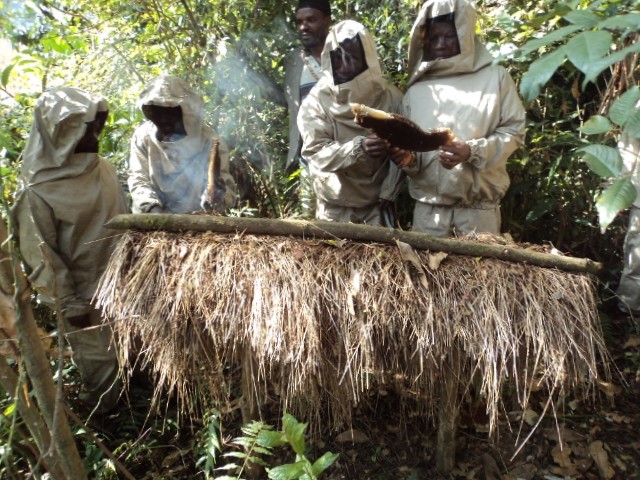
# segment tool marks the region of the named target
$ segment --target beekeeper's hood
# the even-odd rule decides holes
[[[98,153],[74,153],[75,148],[87,130],[87,123],[95,120],[97,112],[108,112],[108,106],[105,100],[86,91],[72,87],[57,87],[49,90],[41,95],[35,103],[33,124],[23,158],[20,176],[26,187],[54,180],[77,176],[94,168],[98,161]]]
[[[140,108],[144,105],[167,107],[181,107],[183,118],[184,127],[188,136],[201,136],[204,116],[204,102],[201,96],[192,89],[184,79],[178,77],[167,75],[160,75],[148,83],[140,95],[138,104]]]
[[[465,0],[427,0],[421,8],[411,31],[409,50],[409,70],[410,74],[408,85],[415,83],[426,73],[431,77],[440,77],[473,72],[492,63],[493,58],[475,34],[476,18],[476,12],[473,6]],[[427,46],[425,50],[425,41],[428,37],[429,30],[437,21],[452,22],[458,37],[459,53],[448,58],[436,59],[431,59]]]
[[[372,104],[383,89],[386,83],[382,76],[381,68],[378,60],[375,41],[372,36],[362,24],[352,20],[346,20],[335,25],[328,34],[322,54],[321,61],[324,74],[328,79],[338,100],[342,102],[348,102]]]

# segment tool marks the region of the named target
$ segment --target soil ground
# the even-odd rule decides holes
[[[400,408],[401,402],[393,392],[377,392],[372,406],[354,412],[353,428],[338,432],[320,428],[319,440],[309,441],[309,456],[312,460],[329,451],[341,455],[321,478],[328,480],[420,480],[424,479],[499,480],[640,479],[640,322],[621,314],[604,315],[605,334],[616,370],[613,385],[605,385],[597,392],[598,402],[568,395],[561,405],[554,405],[556,415],[547,414],[536,428],[531,429],[547,400],[541,391],[533,396],[523,422],[521,411],[506,406],[496,435],[490,439],[482,408],[468,404],[463,406],[457,437],[456,465],[448,475],[439,474],[435,468],[436,429],[406,408]],[[150,389],[132,384],[128,406],[110,417],[94,418],[90,424],[111,451],[120,458],[136,479],[166,479],[205,478],[201,472],[202,422],[178,423],[172,413],[176,406],[167,401],[165,413],[149,418]],[[223,451],[232,449],[228,440],[241,435],[242,421],[239,408],[222,423]],[[280,447],[268,462],[272,466],[295,461],[291,448]],[[276,415],[264,421],[275,426],[280,423]],[[217,464],[222,465],[231,459],[222,457]],[[264,474],[255,478],[267,478]]]

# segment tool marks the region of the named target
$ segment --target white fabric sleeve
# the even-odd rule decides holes
[[[153,206],[163,206],[157,194],[153,189],[149,175],[149,155],[140,134],[140,130],[135,131],[131,141],[129,166],[128,177],[127,181],[132,199],[132,213],[147,213]]]
[[[302,155],[314,168],[324,172],[335,172],[349,167],[360,162],[367,161],[368,157],[362,149],[362,142],[365,136],[356,136],[344,143],[339,142],[334,139],[333,126],[322,108],[319,99],[312,97],[313,91],[303,103],[298,114],[298,126],[303,140]]]
[[[79,297],[73,277],[63,258],[59,256],[58,239],[55,214],[49,205],[33,192],[27,190],[16,204],[15,214],[18,225],[20,251],[24,261],[32,271],[32,275],[29,279],[39,292],[53,299],[58,299],[64,317],[70,317],[88,313],[91,309],[89,302]]]
[[[509,156],[523,144],[525,133],[525,111],[518,95],[517,88],[507,71],[502,69],[501,86],[500,110],[501,120],[496,129],[485,138],[473,139],[466,142],[470,147],[471,153],[469,163],[478,169],[490,168],[506,162]]]

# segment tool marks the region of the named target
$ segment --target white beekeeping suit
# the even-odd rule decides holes
[[[106,119],[107,105],[104,100],[78,88],[62,87],[47,91],[35,103],[33,123],[20,172],[20,188],[12,211],[18,230],[21,254],[30,271],[38,273],[30,279],[43,300],[51,305],[58,304],[62,313],[68,340],[73,350],[73,359],[83,379],[81,398],[105,411],[115,406],[120,390],[116,353],[112,344],[112,329],[102,322],[100,313],[92,304],[92,298],[118,238],[114,231],[105,228],[104,224],[115,215],[127,212],[126,199],[118,181],[114,167],[97,153],[97,137]],[[78,147],[91,135],[95,144],[87,152]]]
[[[640,139],[623,134],[618,144],[618,148],[623,159],[623,163],[626,171],[632,174],[631,180],[636,189],[637,195],[629,213],[628,229],[626,234],[623,255],[623,270],[617,294],[620,300],[620,306],[623,311],[630,310],[635,314],[640,314],[640,164]],[[640,104],[636,106],[640,108]]]
[[[504,67],[493,64],[493,58],[475,34],[476,13],[472,4],[464,0],[427,0],[421,7],[411,33],[409,52],[409,86],[403,100],[403,113],[423,128],[450,128],[455,137],[453,144],[460,153],[454,156],[449,145],[435,151],[417,154],[417,161],[402,170],[408,175],[410,196],[416,200],[413,229],[441,237],[478,232],[500,233],[500,203],[510,184],[506,166],[508,157],[523,143],[525,131],[525,112],[514,82]],[[458,42],[445,54],[439,51],[444,41]],[[449,36],[438,37],[436,32],[447,25]]]
[[[133,202],[132,209],[134,213],[160,212],[173,213],[190,213],[201,210],[201,197],[207,187],[209,156],[213,140],[219,140],[214,130],[204,123],[204,101],[182,78],[166,75],[160,75],[152,80],[144,89],[139,98],[139,106],[145,112],[145,106],[174,108],[179,107],[184,135],[176,139],[159,139],[158,128],[149,118],[135,130],[131,143],[130,161],[128,182]],[[229,154],[227,145],[221,140],[219,148],[221,163],[220,173],[224,188],[223,208],[229,208],[235,205],[237,195],[235,182],[229,170]]]
[[[355,123],[350,103],[361,103],[376,109],[397,112],[403,95],[397,88],[384,79],[377,56],[375,41],[369,32],[358,22],[348,20],[339,23],[329,32],[321,58],[323,76],[302,103],[298,116],[298,125],[303,141],[302,156],[308,161],[317,200],[316,218],[324,220],[380,225],[380,215],[379,200],[384,197],[383,182],[389,173],[390,155],[373,158],[364,151],[363,143],[371,131]],[[351,57],[350,49],[362,51],[364,62],[347,77],[339,75],[336,59]]]

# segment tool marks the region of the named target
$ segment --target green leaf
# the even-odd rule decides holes
[[[69,45],[70,48],[76,52],[85,52],[88,50],[87,45],[83,39],[80,35],[70,35],[65,38],[65,42]]]
[[[15,65],[11,64],[6,67],[3,70],[1,75],[0,82],[4,88],[7,86],[10,74],[13,69]]]
[[[585,79],[582,83],[583,90],[589,82],[594,82],[599,74],[608,67],[625,59],[626,56],[640,51],[640,42],[636,42],[621,50],[591,64],[588,69],[584,71],[585,75]]]
[[[636,110],[627,121],[625,124],[624,129],[630,137],[635,138],[640,138],[640,109],[636,109]]]
[[[296,454],[303,456],[305,452],[305,445],[304,432],[308,424],[299,422],[291,414],[283,414],[283,431],[286,436],[287,440],[291,445]]]
[[[273,455],[273,454],[269,448],[266,448],[258,445],[254,445],[253,450],[253,452],[265,455]]]
[[[599,61],[609,52],[612,42],[612,34],[606,31],[586,31],[578,34],[567,43],[567,57],[578,69],[586,74],[593,63]]]
[[[238,470],[242,467],[240,465],[233,463],[229,463],[216,468],[217,471],[232,470]]]
[[[592,115],[584,124],[580,129],[584,134],[591,135],[604,133],[609,131],[614,127],[611,123],[606,117],[599,115]]]
[[[600,22],[600,17],[591,11],[587,10],[576,10],[571,12],[570,12],[564,16],[565,20],[566,20],[575,25],[582,27],[592,27],[596,25]]]
[[[622,168],[622,159],[619,151],[615,148],[602,145],[592,144],[578,149],[578,152],[584,154],[583,160],[589,167],[594,172],[601,177],[606,178],[618,176]]]
[[[230,442],[234,444],[249,449],[255,444],[255,440],[251,438],[243,437],[237,437]]]
[[[73,50],[63,37],[55,36],[52,35],[45,38],[41,41],[42,44],[45,49],[49,49],[58,53],[63,54],[72,54]]]
[[[326,452],[326,453],[316,460],[312,466],[312,471],[314,475],[319,476],[322,472],[328,468],[339,458],[339,454],[334,454],[330,452]]]
[[[565,45],[556,50],[540,58],[531,64],[528,71],[523,75],[520,86],[521,93],[524,99],[527,104],[534,100],[539,94],[541,89],[565,60]]]
[[[22,56],[23,57],[19,57],[19,59],[16,63],[16,65],[24,66],[25,65],[32,65],[39,64],[40,62],[32,57]]]
[[[223,457],[230,458],[237,458],[243,460],[244,463],[254,463],[262,465],[267,465],[265,461],[258,457],[242,452],[233,451],[223,454]],[[236,464],[226,464],[215,469],[218,470],[229,468],[229,465],[235,466]]]
[[[299,478],[302,473],[304,473],[304,467],[306,462],[301,461],[295,463],[278,466],[273,468],[269,470],[268,474],[268,478],[274,480],[294,480]]]
[[[8,417],[12,415],[16,410],[16,404],[14,403],[10,403],[4,411],[3,413],[5,417]]]
[[[208,472],[213,468],[217,460],[217,453],[221,451],[221,444],[218,436],[219,426],[219,421],[214,416],[209,423],[207,434],[206,449],[206,456],[205,471]]]
[[[631,114],[637,111],[637,104],[640,99],[640,88],[636,85],[631,88],[624,93],[617,99],[613,103],[610,108],[608,114],[609,118],[618,125],[624,126]]]
[[[267,431],[263,431],[258,435],[257,440],[258,444],[266,447],[273,448],[281,446],[286,444],[286,438],[281,432]]]
[[[525,45],[520,48],[520,52],[526,55],[544,46],[548,45],[557,41],[564,40],[576,31],[580,30],[580,26],[570,25],[558,29],[540,38],[532,39],[525,43]]]
[[[618,15],[608,18],[599,23],[598,27],[602,29],[606,29],[627,30],[636,31],[639,29],[640,21],[640,13],[635,12],[627,14]]]
[[[231,451],[223,454],[224,457],[238,458],[243,459],[247,458],[248,456],[245,452],[235,451]]]
[[[537,15],[530,20],[531,25],[534,29],[539,30],[546,24],[558,17],[563,17],[567,14],[573,10],[572,6],[570,2],[562,2],[555,5],[552,10],[549,11],[545,14]]]
[[[596,208],[598,212],[601,232],[604,233],[606,229],[615,218],[619,212],[631,206],[636,197],[637,192],[631,181],[629,175],[616,180],[613,184],[604,190],[596,202]]]
[[[245,461],[245,463],[251,463],[265,467],[269,466],[269,465],[266,461],[259,457],[255,456],[249,456]]]
[[[534,208],[529,211],[526,216],[526,221],[531,223],[536,221],[552,210],[554,205],[552,201],[548,199],[545,199],[535,205]]]
[[[254,437],[258,435],[262,430],[269,430],[271,427],[263,422],[254,420],[249,423],[240,429],[250,438],[244,437],[240,437],[237,439],[243,438],[252,442]]]

